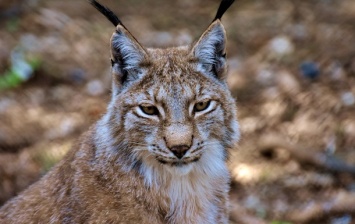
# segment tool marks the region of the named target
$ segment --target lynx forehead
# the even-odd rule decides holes
[[[110,223],[177,224],[182,223],[203,224],[228,223],[228,195],[230,178],[226,163],[228,151],[239,138],[239,130],[236,118],[236,106],[225,80],[227,70],[226,59],[226,34],[220,18],[234,0],[223,0],[213,21],[197,42],[192,45],[165,49],[152,49],[143,47],[132,35],[112,11],[95,1],[89,1],[117,27],[111,39],[112,86],[112,97],[107,109],[107,113],[91,128],[65,158],[38,182],[0,208],[0,223]]]

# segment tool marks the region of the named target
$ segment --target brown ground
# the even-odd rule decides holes
[[[232,222],[252,224],[257,223],[313,223],[346,224],[355,222],[355,168],[343,164],[355,165],[355,0],[239,0],[223,18],[229,40],[230,77],[228,81],[237,100],[242,134],[242,140],[230,158],[231,172],[234,178],[232,185]],[[16,47],[22,46],[26,55],[40,57],[42,64],[30,80],[15,88],[11,88],[0,92],[0,205],[36,180],[63,156],[79,135],[102,115],[110,94],[109,55],[109,39],[114,29],[110,23],[83,0],[34,0],[0,1],[0,79],[10,66],[10,53]],[[197,38],[209,24],[219,3],[217,0],[182,0],[174,1],[152,0],[118,1],[101,0],[120,15],[125,24],[143,45],[157,47],[173,46],[189,43]],[[320,72],[316,79],[312,80],[302,75],[300,67],[306,61],[314,63]],[[336,156],[342,164],[326,164],[320,160],[326,155],[333,161]]]

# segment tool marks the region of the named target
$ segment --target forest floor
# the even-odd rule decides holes
[[[228,38],[229,85],[236,100],[242,136],[239,144],[231,153],[229,165],[233,180],[231,188],[231,223],[257,224],[261,223],[284,224],[290,223],[329,224],[355,224],[355,1],[351,0],[240,0],[235,3],[223,18]],[[85,1],[55,0],[16,0],[0,2],[0,205],[38,179],[66,154],[77,138],[105,112],[110,95],[110,81],[109,41],[114,29],[111,24]],[[184,0],[172,1],[154,0],[144,1],[102,0],[101,2],[113,9],[139,41],[145,46],[164,47],[191,43],[199,37],[212,19],[219,4],[218,0]],[[28,79],[17,79],[12,76],[18,60],[23,60],[35,70]]]

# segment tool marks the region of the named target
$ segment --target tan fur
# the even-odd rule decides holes
[[[67,156],[39,181],[31,186],[21,194],[4,205],[0,210],[0,223],[123,223],[144,223],[148,224],[171,223],[228,223],[228,196],[230,177],[225,163],[228,153],[227,149],[232,147],[239,137],[235,104],[224,79],[226,71],[224,57],[214,59],[214,53],[224,53],[225,39],[224,29],[218,19],[208,29],[196,44],[192,46],[164,49],[143,49],[122,26],[118,26],[112,38],[112,58],[117,61],[126,60],[127,64],[117,62],[113,67],[113,95],[106,114],[82,137]],[[177,159],[170,149],[180,145],[188,145],[189,149],[182,159]],[[148,116],[139,109],[139,105],[154,105],[159,111],[159,116]],[[200,112],[193,112],[194,104],[211,99],[210,109]],[[127,66],[128,81],[124,81],[122,65]]]

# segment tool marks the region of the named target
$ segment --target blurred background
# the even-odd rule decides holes
[[[266,223],[277,224],[307,223],[312,224],[355,224],[355,0],[238,0],[223,17],[228,39],[229,76],[228,83],[237,102],[242,138],[236,149],[232,151],[229,161],[230,170],[233,177],[231,195],[231,223],[260,224]],[[109,41],[115,27],[84,0],[1,0],[0,5],[0,205],[37,180],[65,155],[78,137],[103,114],[110,95],[110,64]],[[177,46],[194,42],[207,27],[213,18],[219,4],[219,0],[130,0],[100,0],[119,15],[126,26],[144,46],[155,47]]]

